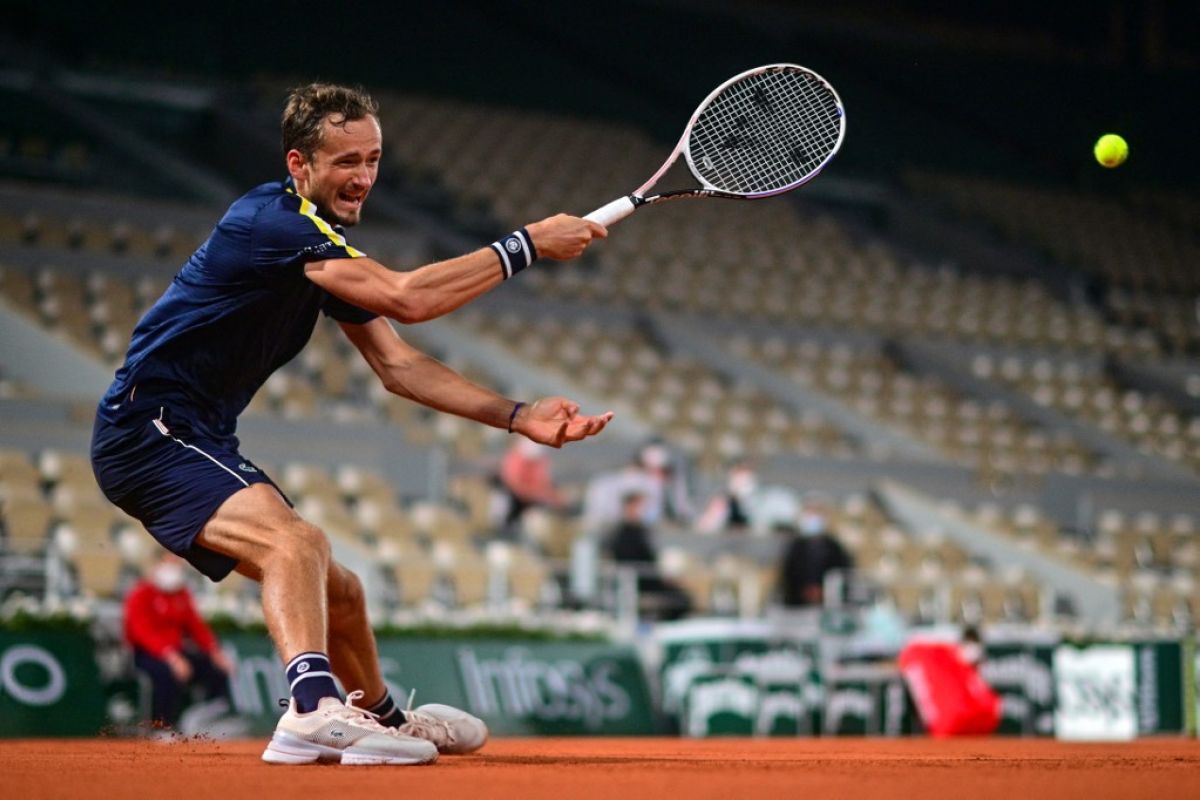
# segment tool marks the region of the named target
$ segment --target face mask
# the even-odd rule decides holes
[[[729,477],[728,486],[730,492],[733,496],[741,498],[751,494],[757,489],[757,481],[755,475],[749,472],[738,472],[733,474]]]
[[[176,564],[160,564],[153,569],[150,576],[151,582],[159,589],[164,592],[171,593],[178,591],[183,587],[185,580],[185,574],[183,568]]]
[[[658,446],[649,446],[642,451],[641,458],[642,463],[646,468],[655,469],[660,469],[666,467],[669,461],[669,455],[665,448]]]
[[[982,659],[983,653],[983,648],[981,644],[976,642],[969,642],[960,645],[960,653],[962,658],[967,664],[978,665]]]
[[[825,518],[821,514],[810,512],[806,512],[801,514],[799,525],[801,532],[807,535],[815,535],[824,532],[826,525]]]

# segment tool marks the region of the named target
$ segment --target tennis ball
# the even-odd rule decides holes
[[[1114,168],[1121,165],[1127,159],[1129,150],[1128,145],[1121,136],[1114,134],[1105,134],[1098,139],[1094,147],[1094,155],[1098,163],[1107,168]]]

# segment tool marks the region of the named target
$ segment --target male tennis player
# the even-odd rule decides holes
[[[521,404],[477,385],[400,340],[388,319],[416,323],[448,313],[500,284],[540,257],[562,260],[577,257],[605,228],[564,214],[533,223],[473,253],[406,272],[391,271],[349,245],[342,230],[357,223],[378,171],[382,144],[376,101],[360,90],[315,83],[291,93],[281,120],[288,179],[257,187],[235,202],[136,327],[124,364],[98,407],[91,457],[99,485],[111,501],[139,520],[160,543],[217,582],[234,569],[261,582],[265,622],[285,664],[292,697],[262,758],[273,763],[413,764],[434,761],[439,752],[469,752],[483,745],[488,729],[470,714],[439,704],[399,710],[382,679],[359,578],[331,559],[329,542],[321,531],[299,517],[261,469],[239,452],[236,418],[271,374],[305,346],[320,312],[334,318],[391,393],[556,447],[600,433],[613,415],[583,416],[576,404],[559,396]],[[349,693],[344,704],[332,679],[335,674]]]

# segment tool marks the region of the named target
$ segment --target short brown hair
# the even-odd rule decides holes
[[[349,87],[323,83],[314,83],[291,90],[281,118],[282,147],[285,155],[294,148],[308,159],[321,147],[323,131],[322,123],[329,116],[332,125],[341,126],[347,122],[362,119],[368,116],[378,117],[378,103],[361,86]]]

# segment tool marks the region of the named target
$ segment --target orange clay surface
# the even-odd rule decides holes
[[[276,797],[332,800],[532,798],[625,800],[648,797],[664,800],[756,797],[831,800],[838,798],[929,800],[943,798],[1023,800],[1085,798],[1200,798],[1200,742],[1180,739],[1146,740],[1125,744],[1069,744],[1040,740],[713,739],[513,739],[496,739],[475,755],[441,758],[436,765],[421,767],[270,766],[259,760],[265,741],[191,741],[168,743],[123,739],[59,740],[0,740],[0,796],[7,800],[46,798],[218,798],[222,800],[269,800]]]

